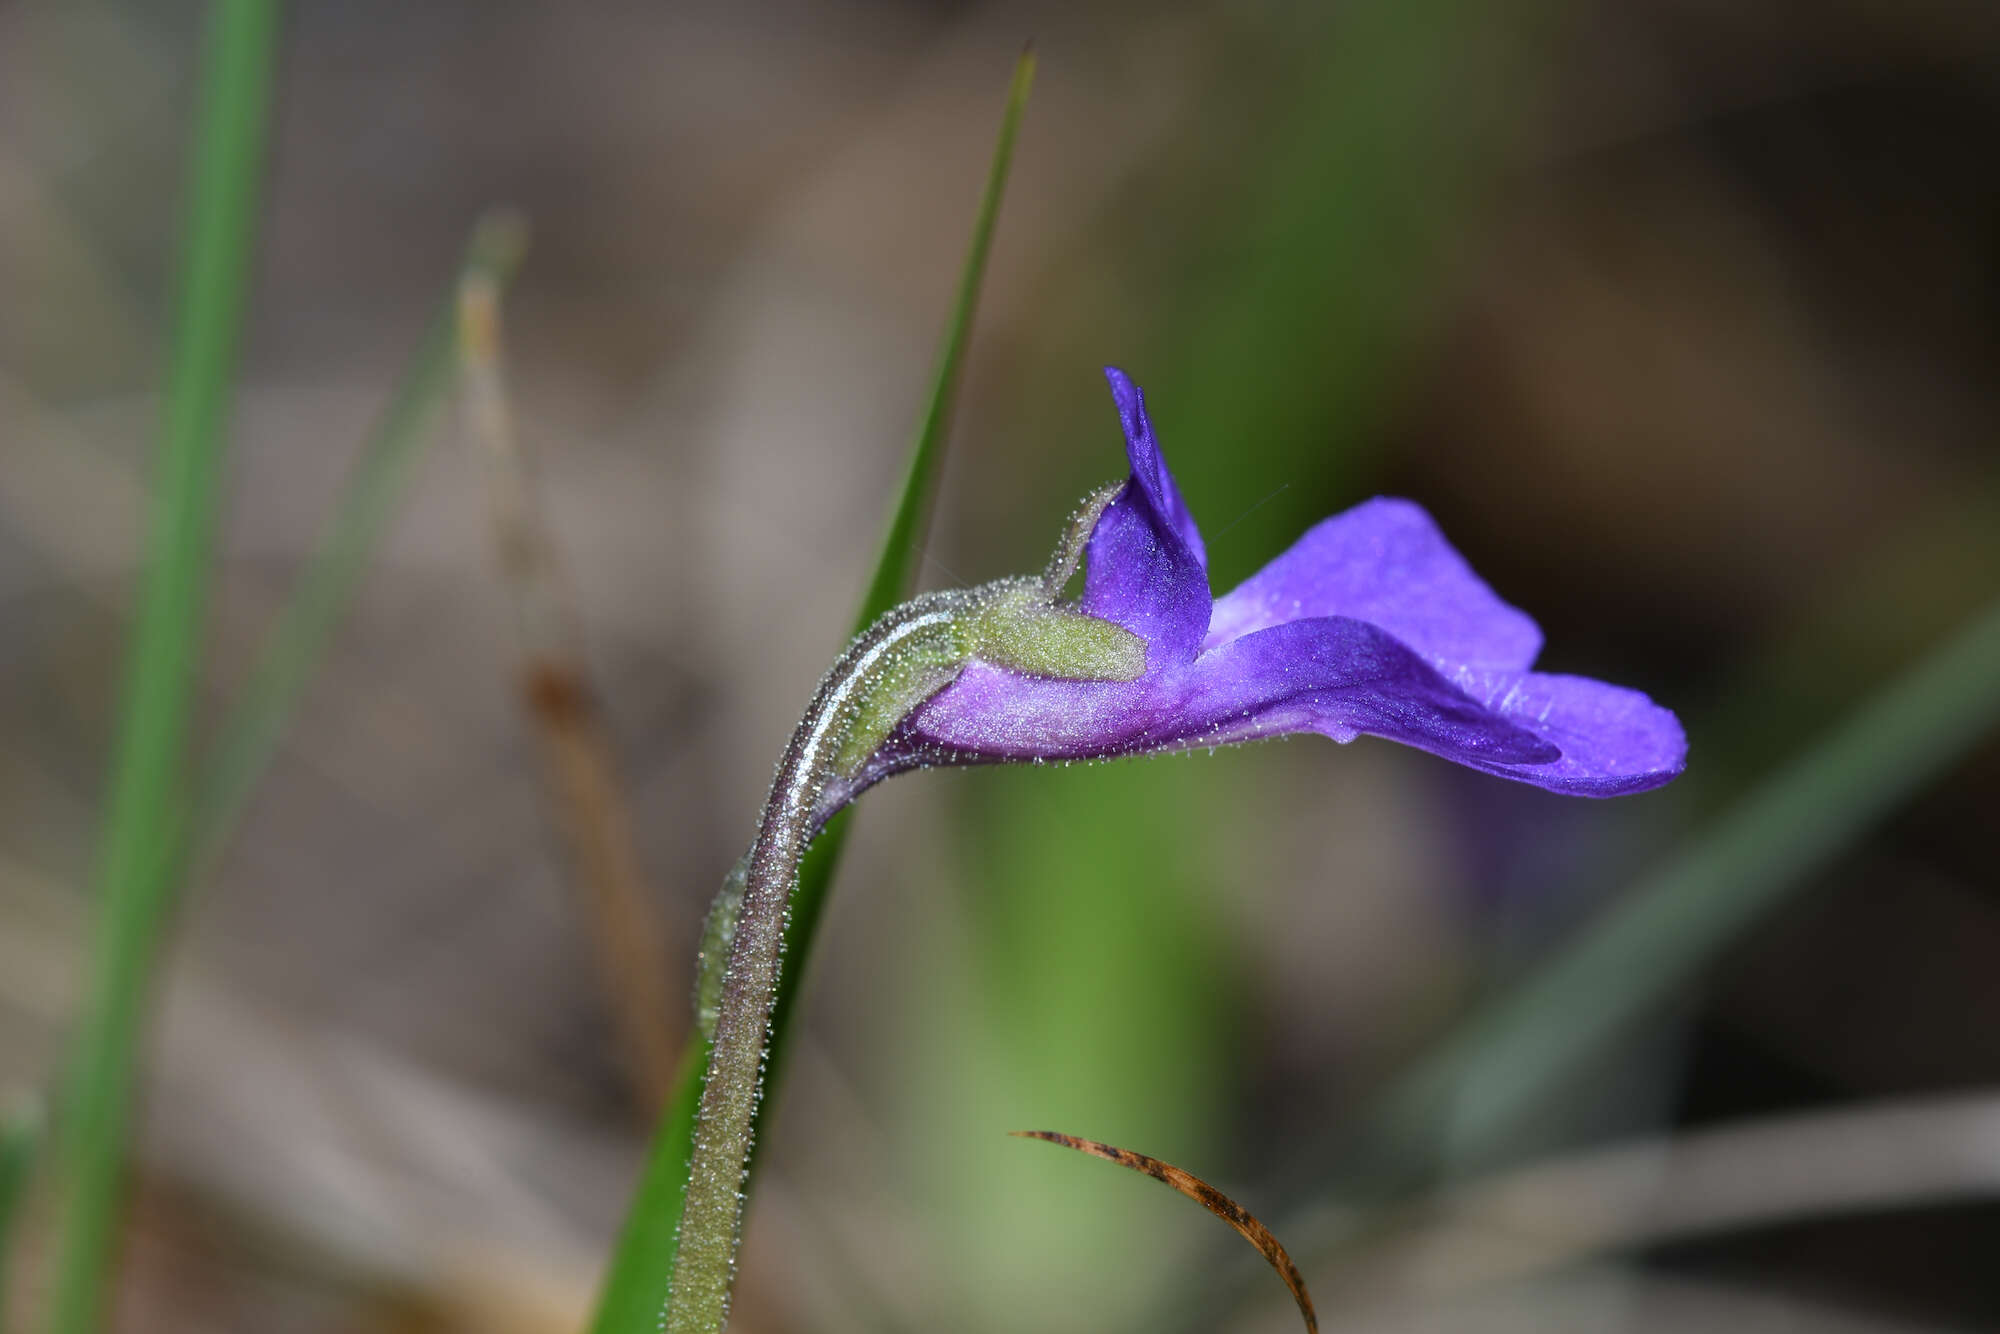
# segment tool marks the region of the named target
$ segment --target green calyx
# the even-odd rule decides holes
[[[852,776],[913,710],[950,683],[974,659],[1027,675],[1071,681],[1132,681],[1145,673],[1146,644],[1138,635],[1110,621],[1083,613],[1061,593],[1080,565],[1088,538],[1102,514],[1122,490],[1122,484],[1111,484],[1092,492],[1070,519],[1042,577],[1002,579],[967,591],[932,595],[941,613],[899,639],[894,652],[885,656],[852,707],[851,718],[834,760],[835,772]]]
[[[1067,521],[1062,535],[1045,568],[1041,581],[1044,597],[1051,604],[1059,602],[1065,587],[1080,566],[1089,539],[1104,512],[1124,490],[1126,483],[1108,483],[1099,487],[1085,497]]]
[[[834,768],[840,774],[852,776],[910,712],[957,677],[968,661],[967,638],[960,618],[981,599],[983,587],[961,597],[964,605],[899,645],[897,650],[877,667],[853,707],[852,719],[836,753]]]
[[[695,1003],[697,1026],[704,1040],[713,1041],[722,1001],[722,983],[735,935],[747,882],[750,858],[746,852],[730,870],[707,916],[698,957]]]
[[[1105,511],[1123,491],[1125,483],[1109,483],[1090,493],[1069,519],[1040,579],[1005,580],[986,586],[968,618],[970,656],[1025,674],[1074,681],[1132,681],[1145,673],[1146,645],[1139,636],[1113,622],[1078,611],[1074,603],[1063,599],[1063,591],[1080,566],[1089,538]]]
[[[1143,674],[1146,663],[1146,645],[1140,637],[1119,625],[1049,600],[1041,582],[1023,579],[989,586],[993,596],[983,600],[968,621],[971,656],[1023,674],[1073,681],[1132,681]]]

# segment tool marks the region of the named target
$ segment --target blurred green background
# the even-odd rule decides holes
[[[1607,804],[1560,800],[1381,744],[1303,741],[1110,766],[916,775],[865,799],[816,956],[752,1214],[735,1330],[1296,1328],[1283,1293],[1212,1219],[1147,1182],[1003,1133],[1053,1127],[1160,1155],[1229,1189],[1294,1247],[1330,1329],[1969,1330],[2000,1324],[2000,1102],[2000,886],[1990,854],[2000,763],[1976,681],[1959,726],[1905,776],[1892,727],[1854,767],[1888,818],[1765,821],[1744,837],[1828,851],[1514,1116],[1483,1120],[1479,1069],[1385,1132],[1369,1115],[1401,1073],[1749,810],[1762,785],[1973,620],[2000,594],[2000,267],[2000,19],[1961,5],[1429,0],[1331,5],[425,5],[290,5],[202,690],[203,720],[221,716],[481,209],[517,205],[535,230],[507,315],[515,407],[566,562],[666,948],[690,961],[701,911],[749,835],[773,757],[847,627],[919,407],[1015,51],[1032,35],[1041,54],[924,566],[932,587],[1038,568],[1074,498],[1124,466],[1100,364],[1138,376],[1225,590],[1322,516],[1378,492],[1418,498],[1483,574],[1547,630],[1544,666],[1634,684],[1683,714],[1691,771],[1664,792]],[[128,1330],[573,1330],[583,1321],[651,1121],[627,1062],[541,779],[479,459],[450,432],[429,453],[237,839],[184,911],[154,1025],[118,1324]],[[141,540],[198,59],[196,5],[0,4],[0,1097],[50,1086],[76,1004],[88,885]],[[1355,1233],[1342,1209],[1602,1144],[1655,1145],[1617,1178],[1558,1178],[1556,1220],[1462,1229],[1405,1212]],[[1775,1117],[1748,1170],[1703,1178],[1658,1145]],[[18,1317],[40,1308],[48,1210],[30,1200],[8,1295]],[[1542,1015],[1618,1013],[1644,961],[1561,995]],[[1704,862],[1677,883],[1733,888]]]

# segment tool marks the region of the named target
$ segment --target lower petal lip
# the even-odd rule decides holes
[[[979,663],[914,714],[898,739],[904,753],[887,761],[900,769],[916,763],[975,763],[1030,759],[1094,759],[1228,744],[1308,731],[1345,742],[1362,733],[1378,735],[1487,772],[1562,793],[1601,797],[1658,787],[1680,772],[1685,745],[1673,716],[1633,691],[1582,678],[1527,674],[1451,679],[1376,625],[1335,617],[1294,622],[1258,631],[1127,683],[1031,678]]]

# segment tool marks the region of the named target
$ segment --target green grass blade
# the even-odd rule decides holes
[[[225,847],[241,809],[272,758],[300,694],[315,669],[424,446],[435,435],[431,429],[456,380],[456,292],[466,273],[487,272],[504,284],[518,264],[524,245],[524,227],[513,215],[495,214],[477,223],[457,275],[444,292],[413,357],[355,465],[322,536],[267,636],[214,745],[188,829],[191,861],[169,855],[163,873],[176,882],[202,879]]]
[[[962,371],[962,367],[1021,118],[1032,85],[1036,61],[1031,48],[1017,60],[988,177],[925,408],[913,445],[901,492],[884,537],[874,572],[854,622],[857,635],[885,612],[908,597],[913,586]]]
[[[1017,60],[993,158],[924,413],[915,438],[902,489],[853,627],[857,634],[908,595],[914,581],[977,302],[1020,121],[1032,82],[1036,60],[1031,49]],[[592,1327],[593,1334],[650,1334],[657,1329],[671,1281],[678,1225],[706,1054],[691,1054],[684,1062],[677,1094],[660,1126],[611,1262]],[[757,1137],[779,1090],[789,1021],[847,831],[848,812],[831,820],[806,855],[793,901],[778,997],[772,1021],[771,1054]]]
[[[1469,1024],[1394,1086],[1374,1124],[1376,1142],[1432,1141],[1447,1120],[1453,1150],[1478,1157],[1491,1150],[1584,1058],[1659,1004],[1856,840],[1985,738],[2000,720],[2000,604],[1995,604],[1736,805],[1709,833],[1636,887],[1557,956]]]
[[[53,1327],[62,1334],[88,1334],[99,1326],[105,1306],[138,1036],[166,896],[151,874],[173,834],[219,491],[224,438],[251,268],[279,14],[271,0],[225,0],[211,7],[182,271],[179,322],[174,333],[147,557],[95,885],[99,914],[86,1007],[76,1039],[74,1077],[61,1140],[66,1193],[57,1253]]]
[[[13,1230],[25,1194],[42,1133],[42,1119],[39,1103],[23,1099],[0,1108],[0,1330],[5,1328],[8,1308],[7,1287]]]
[[[615,1331],[657,1332],[668,1294],[696,1118],[710,1054],[709,1045],[694,1031],[680,1064],[675,1093],[655,1133],[628,1215],[618,1238],[592,1327],[593,1334],[611,1334]]]
[[[157,855],[139,879],[134,898],[149,905],[156,943],[181,887],[204,880],[225,849],[241,811],[275,753],[298,698],[318,662],[425,443],[455,380],[456,278],[441,299],[415,355],[368,440],[319,543],[266,638],[206,760],[191,811],[172,820]],[[483,219],[474,232],[460,271],[484,270],[504,282],[519,260],[523,230],[511,216]],[[135,1060],[140,1018],[133,1014],[124,1054],[128,1063]],[[143,974],[127,981],[142,1002],[146,979]],[[130,1089],[131,1070],[120,1075]]]

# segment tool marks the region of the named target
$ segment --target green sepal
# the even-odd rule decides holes
[[[1027,675],[1077,681],[1132,681],[1143,675],[1146,665],[1145,640],[1120,625],[1047,600],[1041,582],[1026,579],[994,586],[994,596],[984,600],[971,619],[972,656]]]
[[[835,759],[835,770],[846,775],[854,774],[909,714],[956,678],[968,661],[970,644],[963,611],[944,619],[925,632],[914,636],[877,669],[865,692],[859,699]],[[969,607],[977,607],[984,589],[975,591],[966,600]]]
[[[1130,630],[1050,599],[1043,579],[1024,577],[1001,580],[953,595],[957,604],[922,634],[912,636],[875,673],[856,702],[835,759],[835,771],[852,777],[918,706],[953,682],[969,662],[978,660],[1022,674],[1073,681],[1131,681],[1145,673],[1146,643]]]
[[[695,995],[695,1011],[698,1030],[705,1041],[712,1042],[721,1003],[722,985],[747,883],[749,856],[747,851],[731,868],[712,904],[706,919],[698,956]]]

